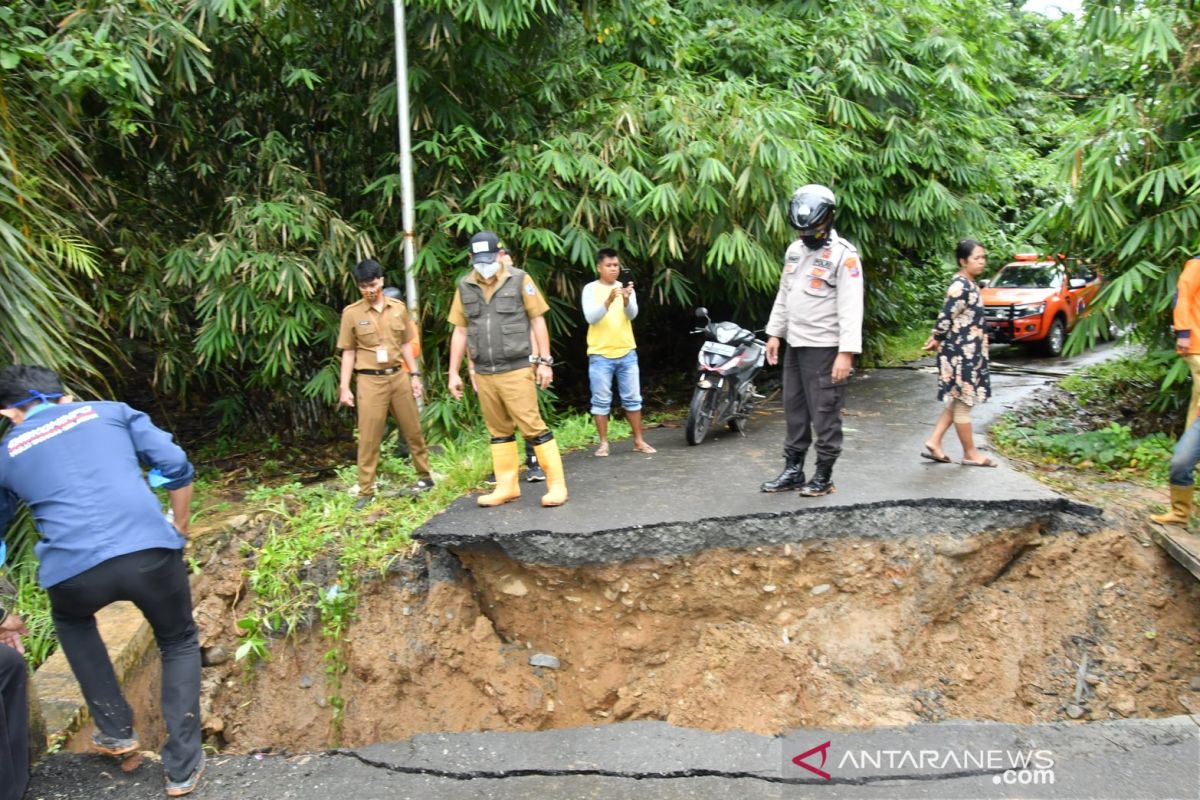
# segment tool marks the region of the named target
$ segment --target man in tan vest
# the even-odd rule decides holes
[[[459,280],[448,318],[454,329],[451,337],[448,388],[455,399],[461,398],[464,389],[459,367],[468,349],[475,372],[475,384],[485,422],[491,436],[491,448],[496,484],[494,491],[477,499],[480,506],[497,506],[520,497],[518,449],[514,433],[519,428],[523,437],[534,444],[535,453],[546,475],[547,490],[541,501],[543,506],[563,505],[568,496],[563,467],[557,443],[539,413],[536,390],[548,387],[553,378],[549,336],[544,315],[550,308],[529,276],[514,266],[494,232],[482,231],[470,239],[471,272]]]

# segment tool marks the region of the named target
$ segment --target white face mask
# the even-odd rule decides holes
[[[488,264],[475,264],[474,268],[481,277],[485,280],[490,280],[498,271],[500,267],[499,261],[498,260]]]

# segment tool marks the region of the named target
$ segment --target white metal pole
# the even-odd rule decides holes
[[[418,289],[413,266],[415,258],[414,230],[415,225],[413,175],[411,152],[411,139],[404,9],[403,0],[393,0],[395,36],[395,49],[401,185],[402,191],[402,221],[404,236],[404,250],[406,301],[409,311],[419,326],[420,316]]]

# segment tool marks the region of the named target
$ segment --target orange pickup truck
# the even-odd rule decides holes
[[[981,292],[986,314],[987,331],[991,342],[1036,345],[1046,354],[1056,356],[1061,354],[1067,333],[1074,327],[1100,289],[1102,279],[1093,267],[1070,258],[1052,258],[1036,255],[1015,255],[1013,261],[1004,266],[984,287]]]

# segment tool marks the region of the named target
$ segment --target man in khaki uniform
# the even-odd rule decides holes
[[[342,352],[340,379],[340,403],[357,409],[359,436],[357,460],[359,495],[354,508],[361,509],[372,501],[375,490],[375,477],[380,457],[380,446],[390,408],[409,447],[418,479],[412,490],[417,493],[429,490],[433,485],[426,444],[422,434],[416,400],[422,393],[421,378],[413,355],[407,310],[402,301],[383,295],[383,268],[374,260],[364,260],[354,267],[353,274],[363,299],[343,309],[337,345]],[[357,375],[358,400],[350,389],[351,375]]]
[[[496,485],[494,491],[477,499],[480,506],[496,506],[519,498],[519,455],[514,433],[517,428],[532,445],[547,478],[547,491],[541,500],[542,506],[561,506],[568,497],[561,457],[553,436],[539,414],[536,387],[548,388],[553,378],[548,329],[543,315],[550,309],[530,277],[515,267],[494,233],[485,230],[472,237],[469,248],[473,270],[459,281],[448,317],[454,328],[451,338],[448,389],[457,400],[464,394],[460,366],[468,349],[475,371],[474,380],[485,422],[489,430]]]

